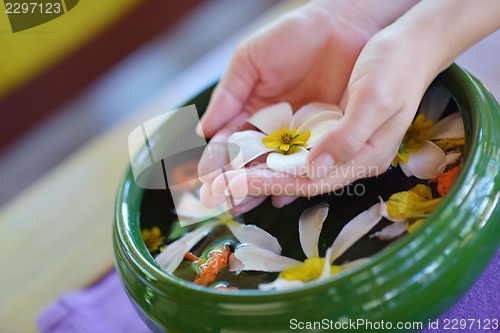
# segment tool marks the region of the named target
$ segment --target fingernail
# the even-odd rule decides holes
[[[216,197],[212,193],[210,185],[204,183],[200,189],[200,200],[203,206],[207,208],[211,209],[223,204],[227,199],[228,198],[224,196]]]
[[[308,168],[308,177],[311,179],[316,179],[323,178],[329,174],[330,168],[334,166],[335,161],[331,155],[327,153],[323,153],[320,155],[311,162]]]
[[[226,187],[226,183],[225,179],[223,175],[221,175],[214,179],[213,183],[211,184],[211,188],[212,196],[216,198],[221,197],[228,197],[225,193]]]
[[[204,138],[205,137],[203,131],[201,124],[202,123],[198,123],[197,127],[196,128],[196,134],[199,136]]]
[[[274,197],[272,201],[273,206],[276,208],[281,208],[287,205],[288,205],[297,199],[297,197],[293,196],[283,196],[281,197]]]
[[[228,185],[225,190],[224,194],[228,196],[235,196],[241,198],[245,198],[248,194],[248,182],[247,175],[248,174],[245,173],[238,175],[233,178],[230,180]]]

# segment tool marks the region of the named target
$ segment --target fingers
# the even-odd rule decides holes
[[[246,120],[249,116],[246,112],[241,113],[232,120],[214,136],[208,144],[203,153],[198,165],[198,173],[200,180],[204,183],[211,183],[215,177],[219,176],[223,171],[228,169],[230,163],[228,153],[227,140],[231,134],[242,129],[247,125]]]
[[[310,197],[336,191],[357,180],[363,178],[374,177],[386,171],[394,157],[405,130],[398,115],[381,126],[355,156],[344,163],[333,167],[329,169],[327,177],[320,179],[312,180],[307,177],[298,177],[269,170],[245,169],[230,171],[214,179],[211,189],[213,193],[229,195],[260,197],[272,195],[282,197],[278,199],[273,197],[273,203],[278,207],[297,196]]]
[[[314,196],[330,191],[330,184],[325,184],[317,183],[306,177],[296,177],[288,174],[275,172],[270,170],[257,170],[241,169],[227,172],[223,175],[216,178],[212,184],[212,193],[221,193],[223,190],[226,195],[230,194],[241,197],[245,195],[255,197],[263,197],[271,195],[292,197],[301,196]],[[329,182],[333,183],[336,181],[329,178]],[[344,184],[337,186],[337,189],[342,187]],[[319,188],[324,185],[329,187]]]
[[[313,179],[323,178],[326,174],[326,171],[334,165],[340,165],[357,154],[380,126],[387,121],[387,119],[399,110],[391,111],[392,105],[380,97],[374,89],[370,88],[359,91],[355,91],[350,93],[344,116],[339,122],[337,126],[328,132],[311,151],[308,157],[308,176]]]
[[[228,122],[239,113],[243,111],[243,104],[247,101],[257,82],[259,77],[257,69],[254,66],[249,55],[251,40],[247,40],[240,45],[236,50],[228,69],[214,91],[210,103],[197,128],[198,135],[207,137],[211,137]]]
[[[227,196],[214,196],[211,190],[211,185],[209,184],[202,184],[201,188],[200,189],[200,200],[203,205],[207,208],[211,209],[222,204],[228,200]]]
[[[229,213],[233,215],[233,216],[237,216],[251,210],[262,203],[266,198],[266,197],[255,198],[253,197],[248,197],[234,207],[229,210]]]
[[[291,203],[298,198],[296,197],[298,196],[272,196],[272,202],[273,206],[277,208],[281,208]]]

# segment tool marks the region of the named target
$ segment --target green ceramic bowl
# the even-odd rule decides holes
[[[500,132],[493,126],[500,123],[500,107],[486,88],[476,79],[455,64],[438,77],[451,93],[463,116],[466,134],[466,149],[461,171],[452,189],[422,227],[374,255],[369,262],[323,282],[284,292],[261,292],[257,290],[245,290],[234,292],[224,292],[197,286],[162,271],[149,253],[141,237],[141,225],[151,220],[158,225],[166,220],[160,213],[171,214],[164,198],[137,186],[130,168],[126,171],[118,189],[114,227],[114,252],[117,271],[129,297],[143,320],[154,332],[287,332],[297,327],[299,322],[319,322],[333,328],[361,319],[373,322],[389,322],[396,327],[396,322],[424,322],[436,318],[454,304],[472,285],[484,270],[499,246],[500,238],[500,209],[497,205],[500,191]],[[266,213],[278,227],[293,209],[277,210],[267,203],[244,219],[252,224]],[[196,104],[198,111],[205,111],[211,92],[210,88],[187,104]],[[280,227],[268,231],[277,236],[285,249],[288,241],[280,239]],[[363,256],[361,248],[351,253],[352,257]],[[330,238],[320,242],[324,247],[332,242]],[[339,232],[341,225],[329,231],[334,235]],[[295,209],[303,208],[304,202],[299,200]],[[299,256],[290,251],[284,255]],[[407,331],[418,331],[418,326]],[[391,181],[390,172],[385,181]]]

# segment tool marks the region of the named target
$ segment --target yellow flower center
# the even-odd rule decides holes
[[[392,195],[387,202],[387,212],[392,219],[399,220],[416,219],[425,217],[434,210],[437,205],[441,202],[442,198],[432,198],[432,191],[427,185],[420,184],[407,191],[399,192]]]
[[[273,132],[269,135],[263,138],[262,141],[266,147],[271,148],[278,148],[284,155],[288,154],[291,147],[296,146],[305,146],[310,136],[310,132],[309,130],[301,134],[297,134],[298,128],[296,128],[291,131],[287,128],[284,128],[281,130]]]
[[[318,279],[322,272],[324,265],[325,258],[314,257],[305,260],[301,265],[292,266],[287,268],[280,273],[279,277],[288,280],[299,280],[303,282],[307,282]],[[331,268],[331,273],[333,274],[338,272],[343,269],[339,266],[332,265]]]
[[[419,114],[414,120],[408,129],[399,148],[397,155],[391,164],[394,167],[401,163],[406,163],[409,159],[408,154],[414,154],[419,152],[422,148],[422,143],[429,140],[431,131],[433,126],[433,120],[427,120],[426,122],[423,114]]]

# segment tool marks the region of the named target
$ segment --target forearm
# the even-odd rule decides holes
[[[480,0],[476,1],[468,0],[423,0],[395,22],[395,27],[402,30],[404,36],[414,42],[416,49],[420,50],[421,55],[428,58],[427,62],[431,67],[432,71],[436,74],[447,68],[456,58],[473,45],[496,30],[500,28],[500,0]]]
[[[331,15],[338,17],[338,13],[347,21],[356,24],[363,18],[363,27],[371,27],[373,33],[378,32],[392,23],[420,1],[418,0],[399,0],[395,1],[387,0],[313,0],[307,6],[319,8]]]

